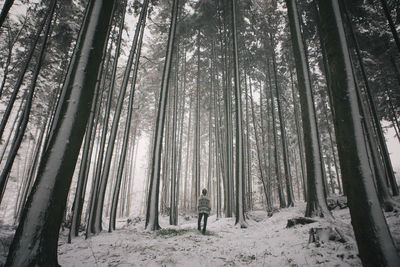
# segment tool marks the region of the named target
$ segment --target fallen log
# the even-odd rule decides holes
[[[316,222],[315,220],[309,218],[303,217],[296,217],[298,218],[289,219],[287,224],[286,228],[289,228],[299,224],[304,225]]]

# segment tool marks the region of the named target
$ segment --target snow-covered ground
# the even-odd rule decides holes
[[[207,234],[203,235],[197,231],[196,218],[180,218],[180,225],[176,227],[168,225],[168,217],[161,217],[161,223],[163,230],[156,232],[145,232],[143,219],[135,218],[129,223],[120,221],[120,229],[112,233],[105,232],[86,240],[82,237],[75,239],[71,245],[66,243],[66,236],[61,237],[59,249],[59,263],[63,266],[210,266],[313,266],[360,266],[361,263],[357,255],[357,249],[350,224],[348,209],[334,211],[335,225],[331,225],[321,218],[315,223],[286,228],[287,220],[304,215],[305,203],[297,203],[296,207],[281,210],[270,217],[263,211],[254,211],[249,214],[249,228],[241,229],[234,225],[234,218],[222,218],[217,220],[215,215],[209,218]],[[348,240],[347,244],[333,241],[321,243],[309,243],[309,234],[310,228],[336,226]],[[394,231],[395,239],[400,240],[400,213],[387,213],[388,219]]]
[[[338,210],[333,211],[335,218],[334,226],[323,219],[316,219],[317,222],[305,225],[297,225],[291,228],[286,227],[288,219],[304,216],[305,203],[297,203],[295,207],[279,210],[270,218],[265,211],[253,211],[248,214],[248,229],[242,229],[234,225],[234,218],[221,218],[217,220],[215,215],[211,216],[208,221],[207,233],[203,236],[197,229],[196,217],[180,217],[180,225],[176,227],[168,225],[168,217],[160,217],[162,230],[154,232],[145,231],[143,218],[138,217],[118,221],[118,230],[111,233],[105,231],[86,240],[83,236],[73,240],[72,244],[67,243],[67,231],[61,232],[59,248],[59,263],[63,266],[185,266],[193,267],[198,266],[362,266],[357,254],[357,250],[352,231],[348,209]],[[345,244],[337,241],[329,241],[314,243],[309,243],[309,233],[311,228],[323,228],[334,227],[348,240]],[[400,213],[392,212],[385,214],[398,248],[400,246]],[[11,240],[12,229],[3,225],[0,230],[0,241],[3,246],[1,251],[0,266],[3,265],[6,255],[7,245]]]

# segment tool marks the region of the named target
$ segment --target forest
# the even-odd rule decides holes
[[[0,266],[202,266],[316,266],[400,266],[400,64],[400,0],[161,0],[1,0],[0,5],[0,169]],[[203,188],[207,189],[211,205],[208,232],[196,233],[198,200]],[[189,258],[202,253],[210,253],[210,259]]]

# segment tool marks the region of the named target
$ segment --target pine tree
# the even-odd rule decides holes
[[[292,35],[292,42],[296,66],[298,83],[299,88],[303,127],[307,174],[307,203],[306,216],[325,216],[330,217],[331,215],[326,203],[324,186],[323,181],[323,168],[321,160],[321,155],[315,109],[310,79],[309,68],[304,46],[302,35],[300,28],[300,22],[297,9],[296,0],[287,0],[288,13],[290,26],[290,30]]]
[[[64,84],[62,97],[55,121],[55,130],[50,138],[49,144],[39,168],[39,173],[22,215],[21,221],[16,231],[7,259],[6,266],[58,266],[57,259],[58,238],[74,168],[79,152],[88,118],[102,56],[106,47],[105,42],[109,33],[110,23],[114,8],[114,1],[108,1],[96,0],[89,3],[71,64]],[[30,253],[26,253],[29,249]]]
[[[236,125],[236,167],[235,171],[236,183],[236,224],[240,224],[241,228],[247,228],[247,224],[245,220],[244,212],[245,210],[245,170],[243,142],[244,131],[243,130],[243,118],[242,99],[242,95],[240,83],[239,65],[238,44],[237,36],[236,15],[236,0],[231,0],[232,16],[232,22],[233,44],[233,49],[234,69],[235,93],[234,91],[235,97],[236,111],[235,115]]]
[[[153,147],[150,181],[147,204],[146,221],[145,228],[151,230],[157,230],[160,228],[158,218],[158,206],[161,163],[161,158],[165,117],[168,94],[169,79],[170,75],[173,52],[177,22],[179,0],[174,0],[173,2],[170,27],[169,32],[166,54],[162,79],[160,96],[158,108]]]
[[[360,113],[361,109],[357,96],[350,58],[344,31],[338,0],[325,1],[317,0],[322,26],[322,36],[326,48],[330,75],[332,83],[332,105],[335,115],[336,134],[343,181],[348,200],[352,222],[362,263],[366,266],[396,266],[400,265],[400,259],[398,255],[378,200],[373,179],[374,174],[369,166],[368,151],[365,141],[365,135],[363,131],[363,124]]]

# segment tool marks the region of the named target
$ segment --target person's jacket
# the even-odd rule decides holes
[[[211,210],[211,205],[210,200],[207,196],[201,195],[198,199],[198,213],[205,213],[209,215],[209,214]]]

